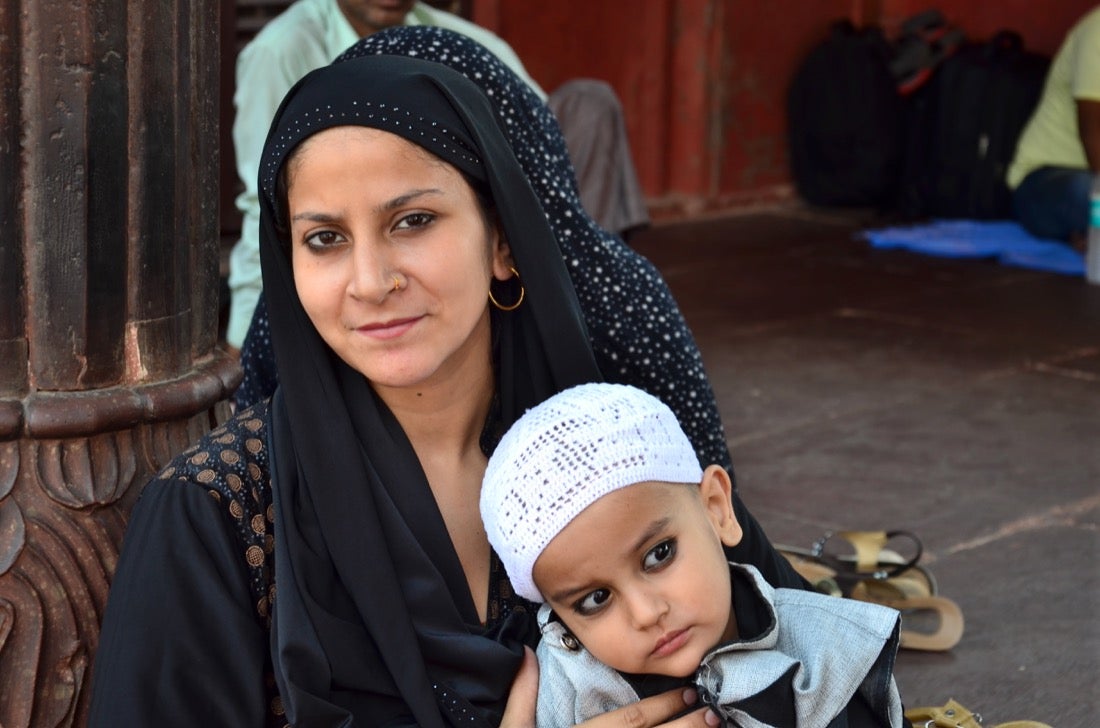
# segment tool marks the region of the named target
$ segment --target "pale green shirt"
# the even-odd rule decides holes
[[[259,254],[259,203],[257,189],[258,172],[264,143],[273,117],[284,96],[297,81],[312,70],[329,64],[342,52],[360,39],[339,8],[336,0],[297,0],[282,13],[270,21],[240,53],[236,65],[235,117],[232,131],[237,171],[245,189],[236,199],[236,207],[243,214],[241,238],[230,253],[229,287],[232,293],[226,339],[229,344],[239,348],[243,342],[262,288]],[[404,24],[437,26],[462,34],[482,44],[515,72],[545,100],[547,95],[528,74],[512,48],[495,34],[459,17],[417,2],[406,18]]]
[[[1018,142],[1014,159],[1008,170],[1006,180],[1009,187],[1014,189],[1031,172],[1043,166],[1051,166],[1075,169],[1088,169],[1088,164],[1084,147],[1079,135],[1076,103],[1078,99],[1100,101],[1100,6],[1085,15],[1069,32],[1052,61],[1040,100]]]

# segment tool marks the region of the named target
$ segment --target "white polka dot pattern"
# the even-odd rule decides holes
[[[676,414],[704,464],[717,463],[733,471],[716,403],[694,340],[662,276],[652,264],[617,237],[599,228],[582,209],[575,177],[560,129],[548,107],[507,67],[480,44],[445,29],[423,26],[394,28],[366,37],[339,57],[336,61],[374,54],[411,56],[448,65],[476,83],[492,99],[503,129],[540,202],[555,235],[577,291],[599,366],[607,380],[637,386],[664,400]]]
[[[392,55],[414,57],[447,65],[477,84],[491,101],[506,137],[535,192],[556,239],[580,303],[598,366],[608,381],[634,385],[662,399],[675,412],[704,466],[715,462],[734,474],[717,406],[695,342],[660,272],[647,260],[617,237],[603,230],[582,210],[576,180],[559,126],[548,107],[512,71],[478,43],[447,30],[426,26],[391,28],[367,37],[336,59],[335,63],[367,55]],[[235,398],[239,407],[245,407],[272,393],[276,383],[265,305],[262,297],[241,353],[246,376]],[[268,170],[263,187],[274,188],[273,170]]]

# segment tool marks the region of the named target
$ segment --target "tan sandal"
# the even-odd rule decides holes
[[[982,718],[980,714],[972,712],[951,698],[943,707],[921,707],[905,710],[904,715],[912,724],[914,728],[983,728]],[[1034,721],[1023,720],[993,725],[987,728],[1052,728],[1049,724]]]
[[[900,631],[900,647],[924,651],[946,651],[954,647],[961,639],[964,627],[963,615],[957,604],[948,598],[936,595],[937,585],[932,574],[918,563],[923,550],[920,540],[912,533],[901,531],[843,531],[826,534],[808,550],[779,545],[775,547],[815,589],[823,593],[882,604],[899,610],[902,614],[902,627]],[[891,541],[908,540],[913,555],[906,557],[886,547]],[[846,543],[854,553],[837,555],[828,551],[826,547],[829,543]]]

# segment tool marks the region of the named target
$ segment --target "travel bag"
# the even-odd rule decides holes
[[[1047,56],[1026,50],[1019,34],[1005,29],[986,42],[965,44],[944,61],[928,83],[909,98],[904,169],[898,195],[898,211],[908,218],[950,218],[995,219],[1011,217],[1011,196],[1004,179],[1014,154],[1016,143],[1038,101],[1050,62]]]
[[[787,95],[789,158],[793,181],[800,196],[810,203],[825,206],[879,206],[893,199],[902,163],[902,100],[889,67],[893,49],[878,26],[857,28],[847,19],[832,23],[828,36],[811,51],[796,71]]]

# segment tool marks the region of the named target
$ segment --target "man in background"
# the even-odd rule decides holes
[[[237,172],[244,189],[235,201],[243,216],[241,237],[231,251],[229,269],[230,306],[226,340],[235,352],[242,344],[262,288],[258,239],[259,205],[257,186],[259,162],[271,119],[287,91],[307,72],[328,64],[356,41],[380,30],[402,24],[437,26],[459,33],[481,43],[526,82],[550,107],[560,123],[577,175],[581,200],[586,210],[604,229],[623,235],[648,225],[649,219],[630,155],[620,103],[608,83],[589,79],[572,80],[548,96],[528,73],[512,48],[495,34],[458,16],[415,0],[298,0],[267,24],[237,57],[233,139]]]
[[[1039,103],[1020,137],[1014,158],[1007,174],[1007,183],[1012,190],[1015,213],[1022,226],[1037,237],[1065,241],[1083,248],[1088,225],[1090,191],[1095,173],[1100,172],[1100,10],[1099,6],[1085,14],[1068,33],[1052,62]]]

